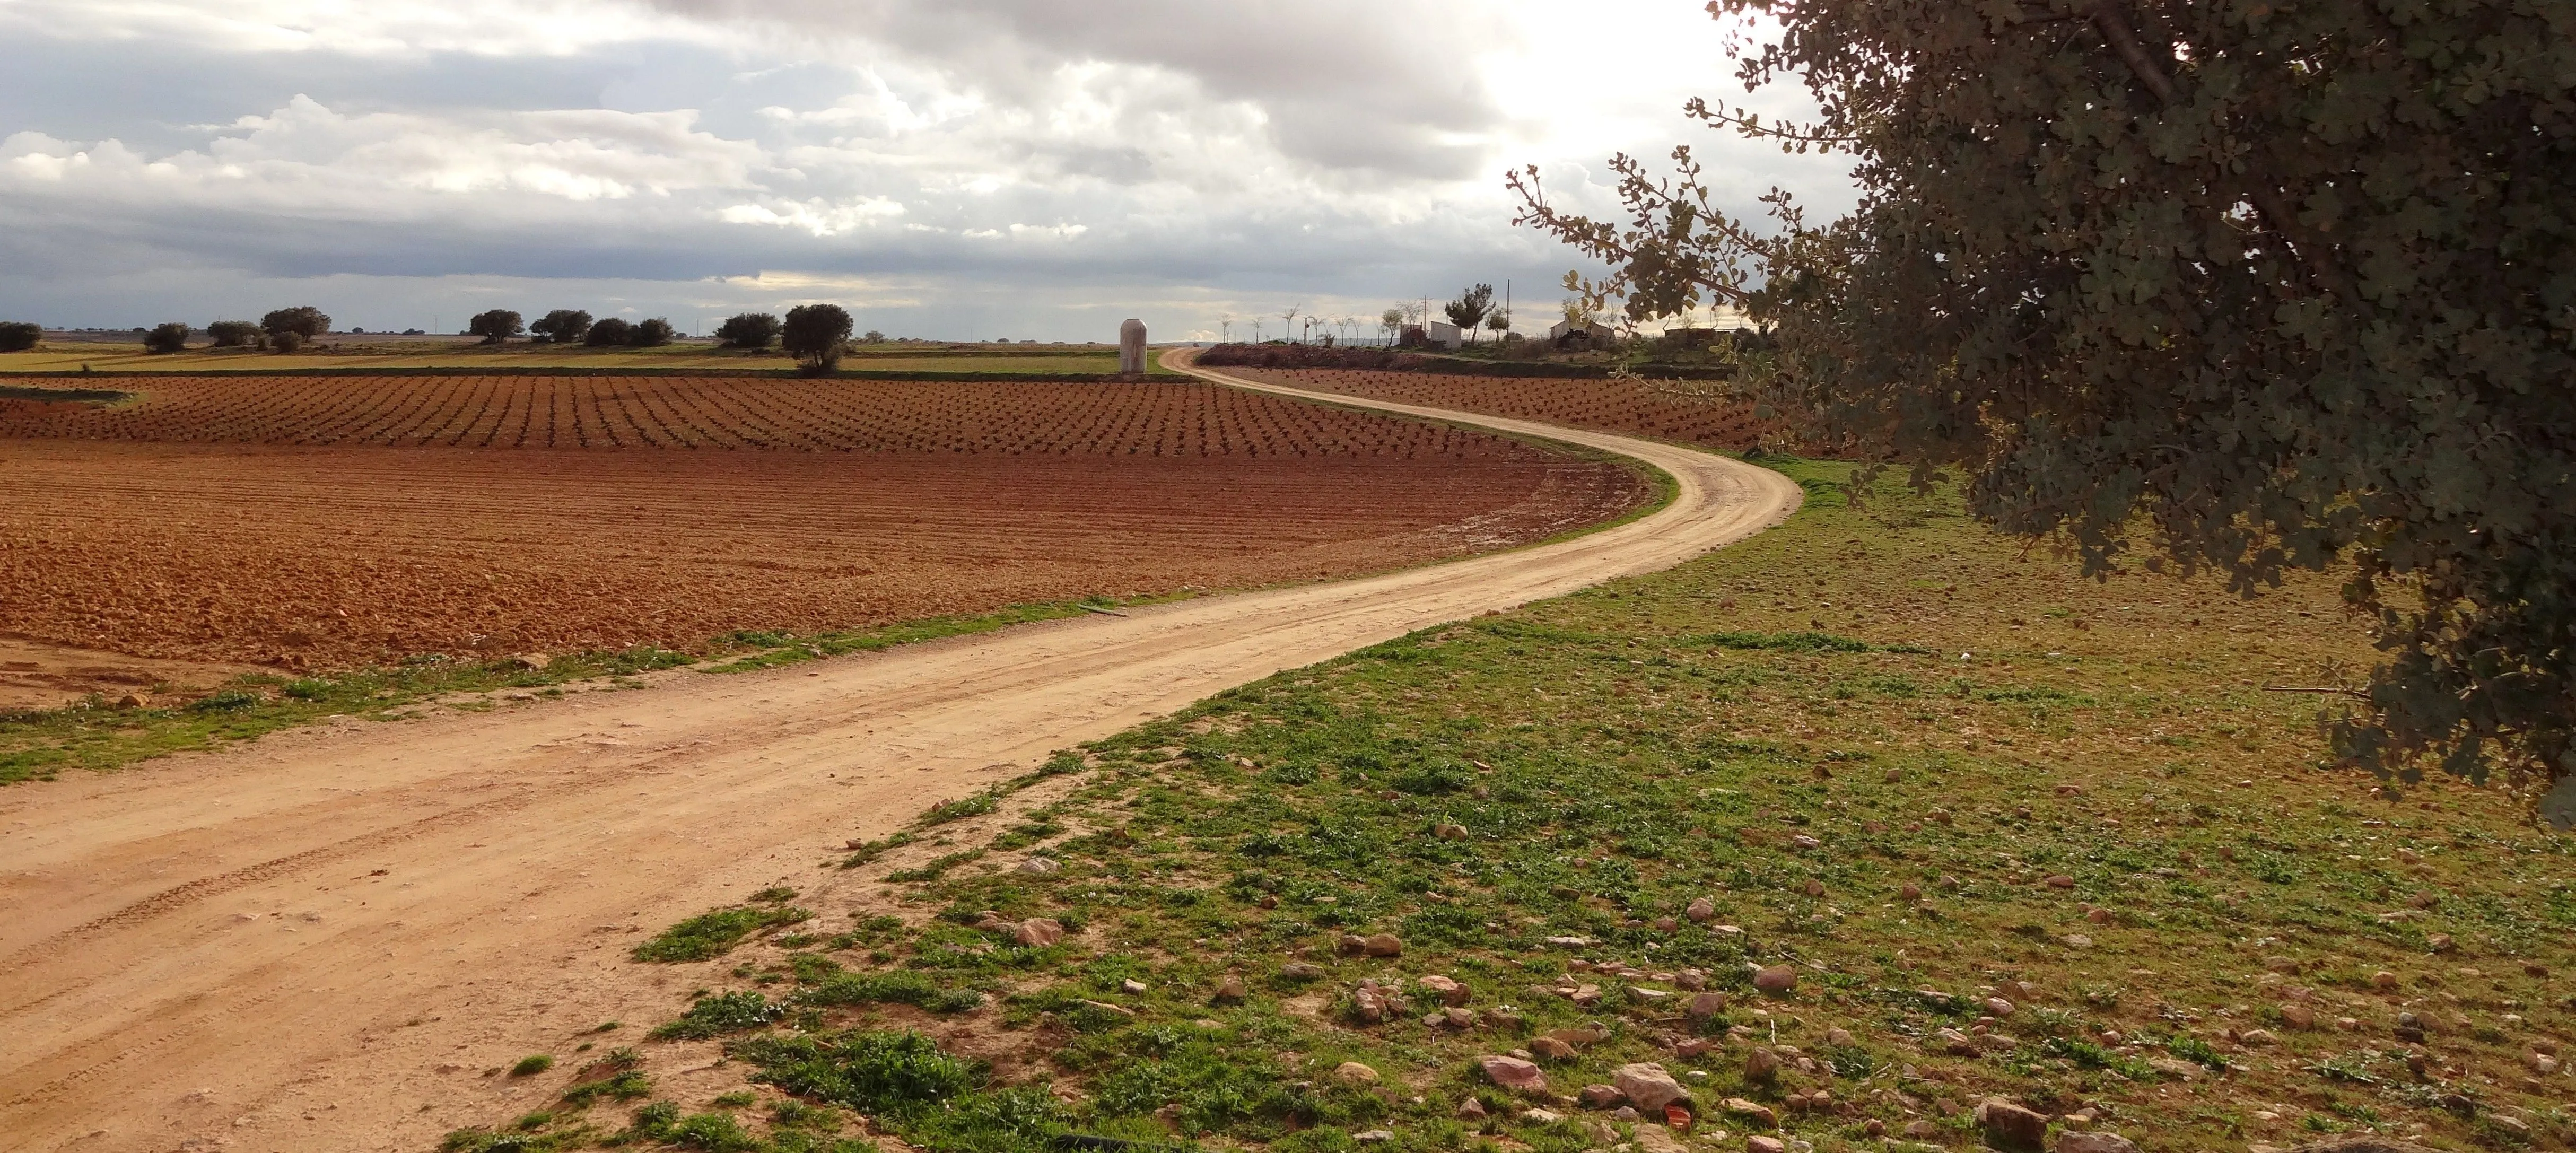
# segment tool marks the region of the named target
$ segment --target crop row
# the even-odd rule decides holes
[[[1772,427],[1750,405],[1726,401],[1693,391],[1707,386],[1618,379],[1505,378],[1372,370],[1227,368],[1227,373],[1299,388],[1624,433],[1736,450],[1752,449]]]
[[[447,446],[477,448],[688,448],[829,451],[1177,456],[1483,456],[1520,451],[1508,441],[1488,435],[1195,383],[1015,383],[704,378],[474,376],[226,377],[160,377],[138,387],[139,399],[120,405],[21,403],[0,404],[0,437],[329,446]]]

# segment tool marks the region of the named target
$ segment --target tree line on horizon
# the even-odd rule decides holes
[[[768,312],[745,312],[729,317],[713,334],[721,347],[762,352],[775,346],[798,359],[807,372],[820,373],[835,370],[851,339],[855,324],[847,310],[833,304],[810,304],[789,309],[784,319]],[[530,324],[517,310],[491,309],[471,317],[464,335],[481,337],[486,345],[500,345],[524,335],[541,344],[642,348],[666,346],[679,336],[667,319],[594,318],[589,312],[575,309],[554,309]],[[332,318],[312,305],[271,310],[258,321],[218,320],[204,327],[212,349],[243,349],[287,354],[299,351],[331,332]],[[167,322],[141,332],[146,353],[171,354],[185,350],[199,330],[184,322]],[[0,352],[23,352],[39,347],[44,329],[31,322],[0,322]],[[885,340],[882,333],[871,331],[864,338],[872,342]]]

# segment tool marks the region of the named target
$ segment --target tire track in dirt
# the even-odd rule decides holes
[[[812,889],[831,845],[892,830],[918,811],[1031,766],[1053,749],[1108,734],[1236,684],[1439,623],[1671,565],[1776,523],[1799,498],[1785,478],[1678,447],[1458,414],[1421,413],[1629,453],[1673,474],[1678,495],[1665,511],[1575,540],[1355,581],[1219,597],[739,676],[659,674],[645,688],[412,722],[287,733],[224,754],[171,759],[112,776],[0,791],[0,940],[14,989],[43,990],[41,1004],[0,1002],[1,1131],[26,1150],[167,1150],[192,1140],[278,1150],[425,1149],[446,1129],[533,1106],[509,1080],[473,1074],[564,1043],[605,1019],[650,1024],[674,1013],[688,977],[622,963],[631,935],[780,882]]]

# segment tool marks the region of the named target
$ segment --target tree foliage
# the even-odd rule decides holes
[[[260,326],[252,322],[239,320],[224,320],[211,323],[206,331],[211,338],[211,348],[255,348],[265,344],[265,334]]]
[[[1443,311],[1450,322],[1472,337],[1491,310],[1494,291],[1490,284],[1476,284],[1463,291],[1461,297],[1444,304]]]
[[[41,342],[43,331],[41,325],[30,322],[0,322],[0,352],[18,352],[32,350]]]
[[[169,354],[183,351],[192,333],[191,325],[181,322],[168,322],[156,326],[147,333],[142,342],[145,352],[155,354]]]
[[[724,347],[754,350],[765,350],[778,341],[781,323],[775,315],[763,312],[736,314],[722,322],[714,334]]]
[[[627,342],[630,347],[657,347],[668,345],[674,339],[674,328],[667,320],[659,318],[649,318],[632,324],[628,332]]]
[[[596,321],[586,333],[585,344],[594,347],[622,347],[629,343],[634,325],[622,318],[610,317]]]
[[[292,333],[306,341],[318,339],[331,331],[332,318],[310,305],[274,310],[266,314],[260,322],[260,328],[273,338],[282,333]]]
[[[498,345],[526,331],[522,315],[514,310],[494,309],[476,315],[469,320],[468,334],[481,337],[486,344]]]
[[[595,320],[588,311],[557,309],[549,312],[543,317],[528,325],[528,330],[542,340],[557,344],[576,344],[584,342]]]
[[[790,309],[782,328],[782,346],[786,352],[797,357],[808,372],[828,372],[835,368],[854,329],[854,321],[847,311],[839,306],[830,304],[809,304]]]
[[[2373,624],[2386,657],[2334,734],[2348,759],[2412,779],[2423,761],[2481,780],[2493,762],[2552,776],[2576,772],[2576,195],[2576,5],[2508,0],[2285,5],[2265,0],[2023,0],[1971,5],[1925,0],[1717,0],[1713,13],[1776,19],[1776,42],[1736,46],[1746,87],[1800,78],[1823,110],[1817,123],[1781,125],[1695,100],[1691,112],[1709,125],[1788,148],[1850,154],[1861,198],[1850,215],[1812,226],[1786,194],[1772,193],[1767,224],[1721,211],[1690,149],[1676,149],[1672,176],[1618,156],[1626,220],[1591,220],[1552,208],[1532,171],[1513,175],[1531,222],[1612,265],[1609,280],[1572,286],[1622,295],[1631,320],[1678,314],[1703,297],[1743,307],[1780,337],[1779,359],[1752,379],[1882,460],[1966,471],[1977,513],[2009,531],[2066,540],[2097,573],[2126,564],[2218,570],[2248,596],[2294,569],[2345,568],[2349,603]]]

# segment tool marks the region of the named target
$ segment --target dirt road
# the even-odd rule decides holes
[[[805,883],[846,837],[881,835],[933,803],[1028,769],[1049,754],[1238,684],[1425,627],[1672,565],[1775,524],[1796,507],[1800,491],[1784,477],[1710,455],[1627,438],[1335,397],[1319,398],[1550,436],[1644,459],[1676,478],[1678,498],[1659,514],[1572,541],[1356,581],[1216,598],[740,676],[666,675],[643,688],[389,724],[352,721],[111,775],[0,790],[0,1147],[14,1150],[427,1150],[447,1128],[510,1110],[507,1081],[477,1075],[607,1019],[649,1025],[672,1015],[680,995],[620,960],[638,926],[656,927],[776,883]]]

